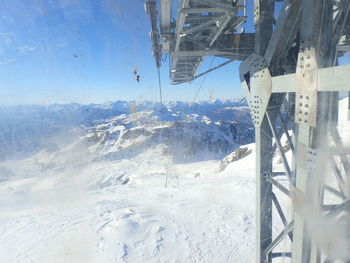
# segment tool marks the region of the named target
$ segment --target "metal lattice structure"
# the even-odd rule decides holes
[[[255,127],[256,143],[256,262],[267,263],[281,257],[292,263],[341,262],[350,262],[350,254],[334,252],[332,241],[326,229],[334,224],[350,223],[350,148],[342,142],[350,136],[338,129],[339,92],[350,91],[350,65],[338,66],[338,59],[350,50],[350,0],[254,0],[254,16],[255,32],[251,33],[238,32],[247,18],[246,2],[238,0],[180,0],[177,21],[171,19],[171,0],[160,0],[160,34],[162,53],[168,53],[171,57],[170,77],[173,84],[187,82],[195,79],[199,64],[205,56],[218,56],[233,60],[241,60],[240,76]],[[279,155],[284,169],[280,171],[274,161],[275,154]],[[293,158],[288,158],[282,137],[286,139]],[[150,18],[156,25],[158,17]]]
[[[245,1],[241,0],[233,1],[192,0],[180,1],[177,22],[171,20],[171,0],[160,1],[161,18],[160,23],[160,28],[162,43],[162,52],[167,53],[171,55],[170,78],[172,84],[179,84],[192,81],[196,78],[196,73],[205,56],[216,56],[226,58],[230,60],[242,60],[249,56],[254,50],[254,34],[237,34],[237,30],[242,28],[242,25],[245,21]],[[152,9],[156,8],[156,0],[151,0],[146,3],[148,14],[155,13]],[[152,25],[156,24],[158,17],[150,15]],[[152,37],[158,34],[158,30],[152,27]],[[156,42],[152,41],[154,47]]]

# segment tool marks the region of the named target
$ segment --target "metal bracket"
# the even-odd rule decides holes
[[[316,174],[317,170],[317,151],[313,149],[309,148],[307,151],[307,155],[306,164],[309,175],[310,176],[312,176]]]
[[[308,39],[300,41],[302,46],[298,57],[298,61],[296,74],[297,78],[296,101],[295,119],[296,123],[304,123],[316,128],[316,120],[317,98],[317,91],[318,69],[317,65],[315,48],[311,46],[312,42],[310,37]]]
[[[240,77],[245,93],[250,110],[253,122],[256,127],[260,127],[266,111],[272,91],[272,78],[266,64],[264,58],[253,53],[241,64],[240,69]]]

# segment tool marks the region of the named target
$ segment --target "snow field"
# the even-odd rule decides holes
[[[248,174],[253,174],[250,167],[237,172],[229,167],[223,172],[218,173],[219,161],[207,161],[195,163],[174,164],[156,148],[131,159],[93,162],[85,166],[69,167],[44,171],[35,176],[15,179],[4,182],[0,185],[0,191],[4,193],[0,206],[3,212],[0,216],[0,247],[1,262],[185,262],[252,262],[254,258],[254,179]],[[168,186],[165,187],[165,174],[168,174]]]

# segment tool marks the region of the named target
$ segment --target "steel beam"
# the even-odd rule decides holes
[[[301,9],[301,0],[284,0],[275,29],[272,35],[264,57],[265,57],[266,62],[269,66],[272,63],[275,67],[279,62],[284,60],[292,44],[292,42],[295,38],[297,31],[299,28]]]
[[[270,244],[264,251],[264,253],[266,257],[266,261],[270,259],[269,258],[268,256],[271,251],[289,234],[292,231],[294,222],[293,221],[289,223],[280,233]]]
[[[160,26],[163,43],[162,45],[163,51],[164,53],[168,53],[170,50],[172,29],[171,20],[172,14],[171,16],[172,7],[171,9],[172,4],[172,0],[161,0],[160,3],[161,12],[160,13]]]
[[[315,76],[317,83],[316,91],[348,91],[350,86],[350,75],[347,73],[350,72],[350,65],[342,65],[344,66],[329,67],[318,69],[317,76]],[[272,93],[296,92],[296,88],[298,80],[298,76],[295,74],[289,74],[277,76],[272,78]]]
[[[266,175],[265,178],[266,180],[278,189],[287,196],[290,197],[291,195],[290,191],[276,180],[271,177],[270,175]]]
[[[281,206],[278,200],[278,199],[274,193],[272,193],[272,199],[278,213],[285,228],[287,227],[288,223],[286,218],[284,214]],[[293,241],[293,238],[291,230],[288,234],[291,241]]]
[[[324,165],[324,163],[318,163],[317,152],[320,140],[324,141],[325,129],[329,120],[327,116],[328,109],[320,107],[329,99],[328,93],[318,94],[317,91],[320,83],[316,81],[319,68],[331,66],[334,59],[330,53],[326,51],[330,48],[332,20],[333,11],[331,1],[325,0],[302,0],[302,7],[301,24],[300,31],[301,45],[298,60],[296,78],[297,82],[296,97],[296,122],[299,123],[297,149],[298,153],[296,183],[296,188],[305,196],[304,201],[301,205],[304,207],[308,206],[317,209],[321,201],[320,191],[322,174],[315,174],[315,162],[319,165]],[[292,246],[292,263],[298,263],[302,262],[313,263],[319,262],[319,250],[308,225],[308,220],[306,215],[300,211],[296,210],[294,217],[293,243]]]
[[[294,185],[294,181],[291,170],[288,163],[284,150],[280,141],[278,137],[277,138],[277,133],[275,127],[274,127],[268,112],[266,112],[266,117],[268,121],[274,140],[275,139],[277,147],[278,150],[282,159],[282,162],[284,166],[286,172],[288,176],[287,178],[288,178],[290,185]]]
[[[259,124],[255,126],[256,152],[256,239],[256,263],[269,263],[273,261],[271,255],[267,256],[265,252],[271,244],[272,240],[272,185],[264,177],[265,174],[270,174],[272,171],[272,163],[273,155],[271,151],[272,149],[272,136],[267,119],[264,116]],[[271,36],[273,31],[273,20],[274,8],[274,1],[268,1],[254,0],[254,6],[257,11],[255,14],[255,27],[256,31],[255,40],[255,51],[257,55],[264,56]],[[257,82],[257,86],[252,88],[258,89],[263,88],[263,82]],[[269,103],[269,101],[265,101],[264,103]],[[251,74],[249,78],[253,77]]]

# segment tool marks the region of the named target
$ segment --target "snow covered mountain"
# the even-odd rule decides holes
[[[243,172],[233,181],[229,162],[224,172],[220,172],[220,160],[243,144],[251,143],[254,139],[253,127],[250,123],[247,109],[217,102],[213,104],[186,104],[178,102],[161,109],[159,105],[111,104],[86,106],[76,105],[18,108],[2,110],[2,136],[1,140],[3,157],[0,163],[0,208],[2,212],[0,218],[0,258],[5,262],[206,262],[234,260],[238,255],[251,260],[254,246],[252,212],[254,207],[234,208],[240,192],[232,193],[232,185],[238,189],[245,187],[244,194],[248,200],[252,195],[253,183]],[[251,169],[248,165],[251,161],[245,160],[244,170]]]
[[[172,119],[166,116],[169,112],[159,114],[153,110],[145,110],[129,115],[123,114],[107,119],[97,120],[86,126],[82,125],[78,128],[74,128],[64,133],[65,137],[56,134],[51,137],[50,144],[41,147],[39,151],[22,158],[15,158],[19,164],[24,162],[23,166],[28,167],[26,160],[35,158],[35,168],[31,168],[34,174],[38,171],[71,165],[85,165],[90,162],[111,161],[135,158],[150,150],[161,149],[161,155],[170,156],[173,163],[188,163],[209,160],[219,160],[236,149],[241,145],[254,142],[253,126],[235,121],[210,121],[208,117],[199,120],[190,119],[178,121],[160,121],[164,119]],[[13,173],[18,174],[11,167],[5,166],[0,171],[7,174]],[[40,161],[42,155],[48,157],[44,161]],[[5,174],[1,178],[9,178]],[[30,138],[35,142],[36,137]],[[4,160],[11,160],[10,157]],[[24,176],[23,172],[18,173]]]
[[[114,118],[96,126],[88,128],[88,133],[84,139],[97,144],[92,151],[115,158],[122,158],[125,153],[136,155],[154,146],[161,144],[166,152],[172,156],[175,161],[192,161],[197,158],[215,159],[220,158],[236,149],[240,145],[253,142],[254,138],[253,128],[249,125],[237,122],[212,122],[207,119],[206,121],[195,121],[191,120],[183,121],[166,121],[160,122],[152,118],[153,111],[146,111],[138,113],[142,116],[132,122],[129,118],[124,115]]]
[[[244,106],[240,107],[232,107],[236,103],[233,101],[222,102],[218,101],[211,103],[207,102],[197,103],[171,102],[162,109],[158,103],[152,102],[142,102],[142,103],[118,101],[98,105],[98,104],[85,105],[75,104],[40,106],[4,106],[0,107],[0,159],[10,159],[27,157],[43,149],[55,151],[62,145],[67,145],[77,140],[86,131],[80,126],[91,127],[97,124],[118,116],[130,116],[126,128],[137,125],[156,121],[170,121],[174,122],[205,121],[214,123],[218,121],[234,121],[242,123],[247,126],[251,126],[251,122],[248,109]],[[145,116],[143,112],[148,112]],[[133,121],[137,119],[137,123]]]

